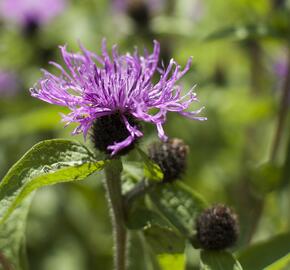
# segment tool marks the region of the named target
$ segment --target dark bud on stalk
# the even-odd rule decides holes
[[[226,85],[227,84],[227,80],[225,71],[223,66],[219,65],[217,65],[214,71],[213,78],[214,83],[218,86],[222,87]]]
[[[29,39],[35,37],[37,33],[39,28],[39,24],[36,19],[32,18],[28,18],[23,30],[23,35],[27,38]]]
[[[127,11],[130,18],[134,21],[137,28],[138,29],[144,29],[149,27],[150,17],[150,13],[147,1],[139,0],[131,0],[128,5],[128,9]]]
[[[166,142],[160,142],[152,144],[149,148],[149,156],[155,163],[159,165],[164,175],[163,182],[172,182],[180,177],[184,173],[186,166],[186,160],[189,148],[182,140],[176,138],[172,138]]]
[[[96,149],[107,154],[111,154],[111,151],[106,148],[115,143],[120,142],[126,139],[130,134],[125,125],[120,112],[116,112],[116,113],[98,118],[94,123],[92,127],[91,139]],[[126,117],[131,126],[136,126],[140,129],[140,126],[136,119],[130,114],[125,114]],[[118,155],[126,155],[129,151],[133,149],[136,142],[136,140],[118,153]]]
[[[197,239],[201,247],[206,250],[222,250],[230,247],[234,245],[238,238],[239,232],[239,228],[237,215],[230,208],[220,204],[219,204],[211,208],[207,209],[202,213],[199,216],[196,221]]]

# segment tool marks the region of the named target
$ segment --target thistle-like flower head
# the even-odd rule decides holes
[[[64,10],[66,4],[66,0],[2,0],[0,4],[0,15],[1,15],[8,20],[13,21],[21,25],[26,27],[27,25],[32,23],[39,24],[47,23]]]
[[[135,123],[136,121],[147,122],[156,125],[159,137],[166,142],[167,137],[162,127],[166,120],[167,112],[176,112],[191,119],[206,120],[206,118],[197,116],[203,108],[196,111],[187,111],[191,103],[198,100],[193,87],[185,96],[181,95],[182,87],[175,83],[190,69],[191,58],[183,70],[172,58],[166,70],[158,68],[160,46],[158,42],[154,41],[154,49],[152,55],[145,52],[144,56],[140,56],[137,50],[132,54],[119,55],[117,47],[113,47],[111,57],[108,52],[104,40],[101,55],[97,55],[80,46],[81,53],[71,53],[67,51],[66,46],[60,47],[66,69],[56,63],[50,62],[60,70],[59,77],[44,70],[43,78],[39,82],[31,91],[32,96],[52,104],[68,107],[71,112],[63,117],[63,121],[69,124],[75,122],[79,124],[72,134],[84,133],[85,138],[91,126],[99,120],[111,115],[119,115],[121,121],[128,132],[127,136],[120,141],[115,141],[106,148],[113,155],[132,144],[138,138],[144,135]],[[155,84],[152,79],[158,72],[159,78]],[[155,109],[153,114],[151,109]]]

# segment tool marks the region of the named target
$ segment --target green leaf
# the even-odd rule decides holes
[[[130,236],[130,242],[128,256],[129,265],[128,266],[128,270],[161,270],[156,259],[156,257],[152,250],[150,248],[145,241],[143,236],[139,231],[139,233],[131,231],[129,232]]]
[[[121,178],[122,176],[122,190],[123,194],[125,194],[135,187],[135,185],[143,179],[144,179],[144,168],[142,163],[138,162],[131,162],[125,161],[127,162],[123,162],[123,172]]]
[[[247,270],[260,270],[264,269],[278,260],[289,254],[290,248],[290,234],[289,232],[277,236],[264,242],[258,243],[244,250],[239,253],[238,258],[242,266]]]
[[[4,222],[18,205],[34,190],[43,186],[51,185],[62,182],[66,182],[85,179],[88,176],[94,172],[100,170],[104,167],[105,161],[97,161],[94,155],[84,146],[77,142],[68,140],[57,139],[55,140],[49,140],[38,143],[27,152],[8,172],[1,182],[0,187],[0,224]]]
[[[173,270],[171,269],[178,270],[184,270],[185,268],[185,255],[183,254],[161,254],[156,256],[162,270]]]
[[[152,181],[161,182],[163,179],[163,173],[160,167],[149,158],[145,152],[144,152],[140,149],[138,149],[138,151],[144,163],[144,175],[147,179]]]
[[[127,176],[135,182],[139,182],[144,176],[144,170],[142,166],[143,165],[139,163],[141,162],[132,162],[124,161],[123,164],[123,173],[127,179]]]
[[[12,268],[16,270],[20,270],[25,269],[25,263],[22,258],[24,254],[23,253],[23,249],[25,238],[26,220],[31,200],[33,196],[31,195],[19,206],[15,210],[5,222],[0,225],[0,251],[1,255],[5,260],[7,265]],[[1,264],[0,265],[0,269],[2,269]],[[6,267],[7,270],[11,268]]]
[[[150,197],[153,202],[166,218],[179,230],[181,234],[188,238],[192,238],[195,232],[195,220],[198,214],[206,207],[206,203],[200,195],[192,191],[192,190],[184,184],[177,182],[157,186],[150,194]]]
[[[269,266],[264,269],[266,270],[289,270],[290,266],[290,252],[289,254],[280,259]]]
[[[148,226],[156,225],[167,226],[169,225],[168,222],[155,212],[151,210],[146,208],[144,204],[144,206],[139,206],[138,204],[138,206],[129,211],[126,224],[128,229],[133,230],[138,230]]]
[[[143,233],[147,242],[151,247],[155,254],[175,254],[184,253],[185,245],[185,238],[183,237],[174,230],[169,227],[155,225],[153,226],[149,226],[146,228],[144,228]]]
[[[223,251],[201,251],[201,257],[200,255],[201,262],[200,269],[203,270],[242,270],[243,268],[242,268],[240,264],[230,253]],[[245,270],[249,270],[246,268],[244,268]]]

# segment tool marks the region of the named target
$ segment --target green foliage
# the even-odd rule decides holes
[[[238,258],[240,262],[244,269],[249,270],[260,270],[264,269],[277,261],[281,260],[285,256],[289,255],[290,249],[290,233],[285,233],[272,238],[264,242],[256,244],[240,252]],[[279,269],[281,268],[276,268]]]
[[[168,136],[182,138],[190,147],[187,171],[183,180],[191,187],[186,187],[180,183],[162,185],[162,171],[141,151],[133,151],[123,158],[122,189],[124,195],[142,181],[154,186],[136,199],[127,214],[127,226],[130,230],[131,237],[129,270],[199,270],[199,250],[189,253],[188,268],[184,268],[182,247],[171,253],[169,246],[183,247],[186,238],[194,245],[194,224],[196,216],[206,205],[197,193],[202,194],[208,202],[228,204],[237,210],[240,218],[241,234],[236,249],[244,269],[289,270],[289,237],[287,233],[247,249],[248,243],[255,239],[265,239],[274,233],[289,231],[290,165],[290,144],[289,137],[287,149],[283,147],[289,132],[285,124],[277,158],[273,163],[267,163],[275,132],[280,97],[284,78],[279,67],[286,64],[290,27],[289,13],[290,0],[238,0],[234,1],[216,0],[168,0],[148,8],[148,26],[140,27],[125,10],[118,10],[111,6],[114,1],[98,0],[72,0],[63,13],[52,21],[41,25],[32,37],[26,36],[20,25],[0,18],[0,72],[10,71],[16,74],[19,89],[6,96],[1,94],[8,90],[0,84],[0,179],[22,154],[38,141],[53,137],[68,138],[73,125],[64,130],[59,113],[68,113],[67,109],[42,102],[31,97],[28,90],[40,77],[40,67],[60,75],[56,68],[48,65],[49,60],[64,64],[57,45],[67,44],[70,51],[79,51],[77,39],[92,51],[101,52],[101,38],[106,37],[109,46],[118,43],[120,53],[133,52],[136,44],[142,54],[144,46],[151,52],[153,39],[161,42],[161,57],[165,67],[173,57],[183,69],[189,56],[193,55],[193,64],[190,71],[180,82],[185,91],[195,84],[200,103],[193,104],[192,109],[205,105],[204,115],[209,120],[202,123],[185,119],[174,113],[168,113],[164,128]],[[78,182],[58,188],[43,189],[32,206],[28,221],[27,212],[35,189],[63,181],[80,180],[103,167],[103,161],[99,162],[89,150],[77,143],[55,143],[54,149],[47,150],[39,144],[30,155],[13,167],[0,185],[0,262],[2,253],[13,265],[15,269],[26,270],[23,251],[26,237],[28,250],[29,270],[66,269],[75,270],[112,269],[111,233],[104,190],[101,186],[102,175],[95,175],[84,182]],[[227,269],[225,265],[238,265],[229,253],[202,252],[203,266],[207,269]],[[143,129],[144,137],[137,142],[143,150],[156,136],[155,126],[144,122]],[[25,227],[27,220],[29,235],[25,235]],[[56,156],[62,151],[67,154],[63,156]],[[155,110],[150,112],[152,116],[159,112]]]
[[[0,218],[1,216],[0,224],[4,222],[12,212],[22,201],[27,196],[34,190],[43,186],[64,182],[80,180],[84,179],[94,172],[102,169],[105,163],[104,161],[97,161],[92,153],[84,146],[77,142],[66,140],[47,140],[39,143],[33,147],[11,168],[1,182],[0,187]]]
[[[129,211],[127,219],[127,224],[128,229],[133,230],[143,229],[145,227],[155,225],[165,225],[169,226],[168,225],[167,221],[163,219],[160,215],[150,209],[146,208],[145,204],[138,203],[138,205],[134,207],[133,208],[133,209]]]
[[[188,238],[192,238],[194,234],[195,228],[195,220],[197,216],[206,206],[206,204],[200,195],[194,192],[188,187],[181,183],[176,182],[157,186],[150,194],[150,198],[164,216],[179,230],[181,234]]]
[[[23,268],[20,262],[21,248],[24,242],[25,224],[31,198],[30,194],[35,190],[41,187],[58,183],[85,179],[88,176],[94,172],[102,169],[105,163],[104,161],[97,161],[94,155],[84,146],[77,142],[66,140],[50,140],[41,142],[30,149],[8,172],[1,182],[0,187],[0,214],[1,218],[0,223],[0,249],[17,270]]]
[[[146,153],[145,153],[140,149],[138,149],[138,151],[144,163],[144,175],[148,180],[153,181],[159,182],[162,181],[163,177],[163,174],[159,166],[155,163],[148,157]]]
[[[128,270],[134,270],[138,269],[143,270],[162,270],[160,267],[156,257],[154,253],[146,242],[141,232],[138,233],[130,231],[130,236],[129,257],[129,263]]]
[[[287,255],[280,259],[275,262],[269,266],[264,269],[267,270],[288,270],[290,267],[290,254]]]
[[[201,270],[243,270],[243,269],[238,261],[229,253],[224,251],[201,251]],[[248,268],[243,268],[246,270],[248,270]]]
[[[172,270],[170,269],[179,270],[184,270],[185,268],[185,255],[183,254],[161,254],[157,256],[158,258],[158,260],[161,270]]]
[[[185,239],[177,232],[169,227],[155,225],[153,226],[149,226],[144,228],[143,231],[144,236],[148,243],[151,247],[154,252],[154,254],[182,254],[184,253],[185,245]]]
[[[1,129],[0,138],[1,140],[8,139],[12,137],[20,137],[29,134],[37,132],[45,131],[49,131],[55,129],[58,125],[59,120],[60,118],[58,114],[59,110],[60,109],[52,107],[50,108],[43,108],[35,110],[23,115],[18,116],[8,117],[0,121],[0,131]]]
[[[274,164],[269,162],[261,165],[253,171],[252,180],[253,185],[258,191],[259,192],[263,193],[267,193],[281,187],[281,168]]]
[[[25,252],[25,237],[26,221],[29,208],[31,201],[33,196],[32,195],[25,199],[21,205],[19,205],[5,222],[0,225],[0,251],[4,257],[7,262],[6,263],[11,267],[16,270],[22,270],[26,269]],[[0,269],[2,269],[1,264],[0,265]]]

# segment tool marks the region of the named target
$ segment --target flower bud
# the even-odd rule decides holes
[[[155,163],[159,165],[164,175],[163,182],[172,182],[180,177],[184,172],[186,168],[186,159],[189,149],[189,147],[181,140],[176,138],[172,138],[166,142],[160,142],[152,144],[149,148],[149,156]]]
[[[197,239],[201,247],[206,250],[222,250],[230,247],[235,244],[238,238],[239,230],[238,219],[236,214],[230,208],[220,204],[219,204],[211,208],[207,209],[198,216],[196,223]]]

